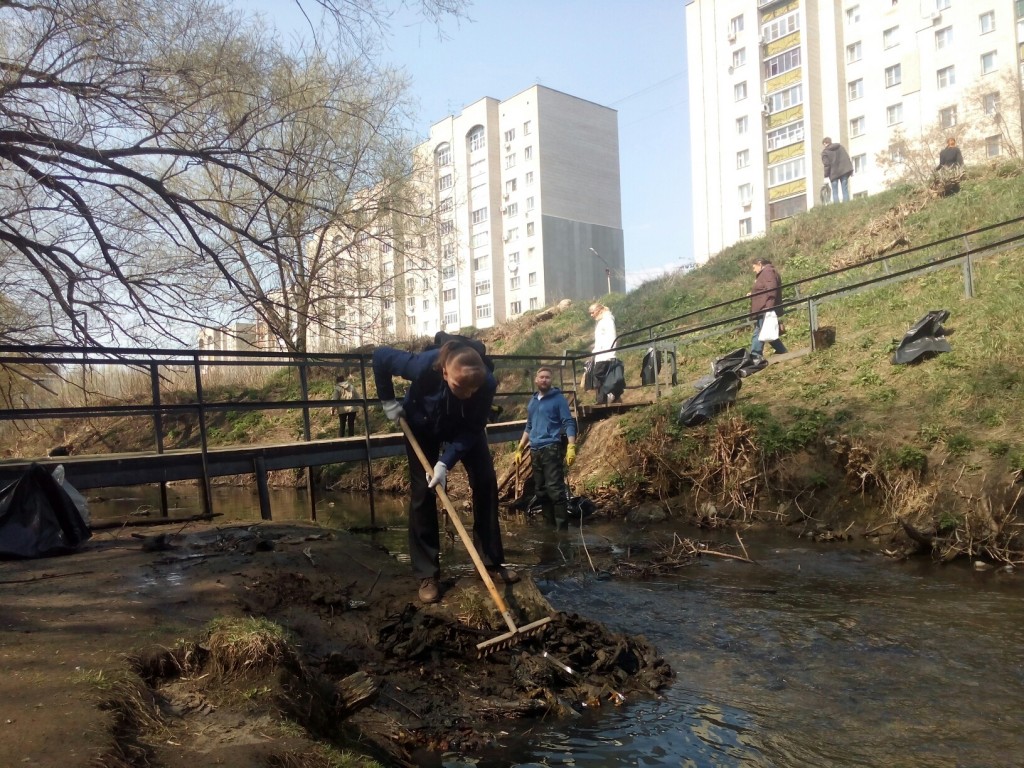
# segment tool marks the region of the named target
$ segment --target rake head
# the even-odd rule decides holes
[[[497,651],[506,649],[516,644],[526,637],[540,634],[545,626],[552,622],[552,618],[550,616],[520,627],[491,639],[477,644],[478,658],[483,658]]]

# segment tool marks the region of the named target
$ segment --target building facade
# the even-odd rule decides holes
[[[1010,0],[691,0],[686,9],[690,98],[694,239],[694,254],[698,264],[744,237],[763,235],[770,226],[821,203],[822,174],[821,141],[826,135],[845,146],[855,164],[850,193],[860,196],[880,191],[900,178],[934,165],[947,136],[958,138],[967,164],[1021,153],[1021,43],[1024,39],[1024,1]]]

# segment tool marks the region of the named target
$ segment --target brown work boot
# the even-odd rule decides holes
[[[438,579],[434,577],[430,577],[422,579],[419,587],[418,594],[419,600],[424,603],[429,604],[438,602],[440,595],[440,591]]]
[[[514,570],[501,566],[487,567],[488,573],[495,583],[512,584],[519,582],[520,578],[519,574]]]

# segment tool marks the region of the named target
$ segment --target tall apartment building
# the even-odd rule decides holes
[[[909,146],[933,145],[936,159],[946,136],[958,136],[967,164],[1009,153],[1021,154],[1021,72],[1024,8],[1023,0],[690,0],[686,12],[690,99],[694,255],[698,264],[742,238],[764,234],[769,226],[818,204],[822,184],[821,141],[825,135],[845,145],[855,164],[850,193],[860,195],[881,191],[898,178]]]
[[[624,244],[621,215],[617,111],[536,84],[504,101],[486,97],[431,126],[428,139],[417,149],[437,214],[437,234],[426,240],[421,264],[437,263],[436,275],[408,276],[399,327],[410,336],[434,334],[438,330],[454,331],[467,326],[485,328],[564,298],[589,301],[608,292],[624,290]]]

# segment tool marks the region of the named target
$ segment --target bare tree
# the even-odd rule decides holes
[[[400,163],[403,83],[362,61],[286,52],[263,24],[212,0],[44,0],[30,4],[0,0],[0,259],[0,293],[30,321],[23,326],[0,323],[0,340],[23,341],[40,334],[69,339],[191,342],[189,327],[222,323],[244,312],[258,311],[297,350],[306,344],[295,331],[309,318],[308,292],[304,243],[328,220],[366,215],[353,209],[364,190],[398,188],[409,171]],[[364,47],[373,27],[385,23],[378,0],[319,0],[315,4]],[[462,0],[432,0],[422,5],[430,13],[458,12]]]

